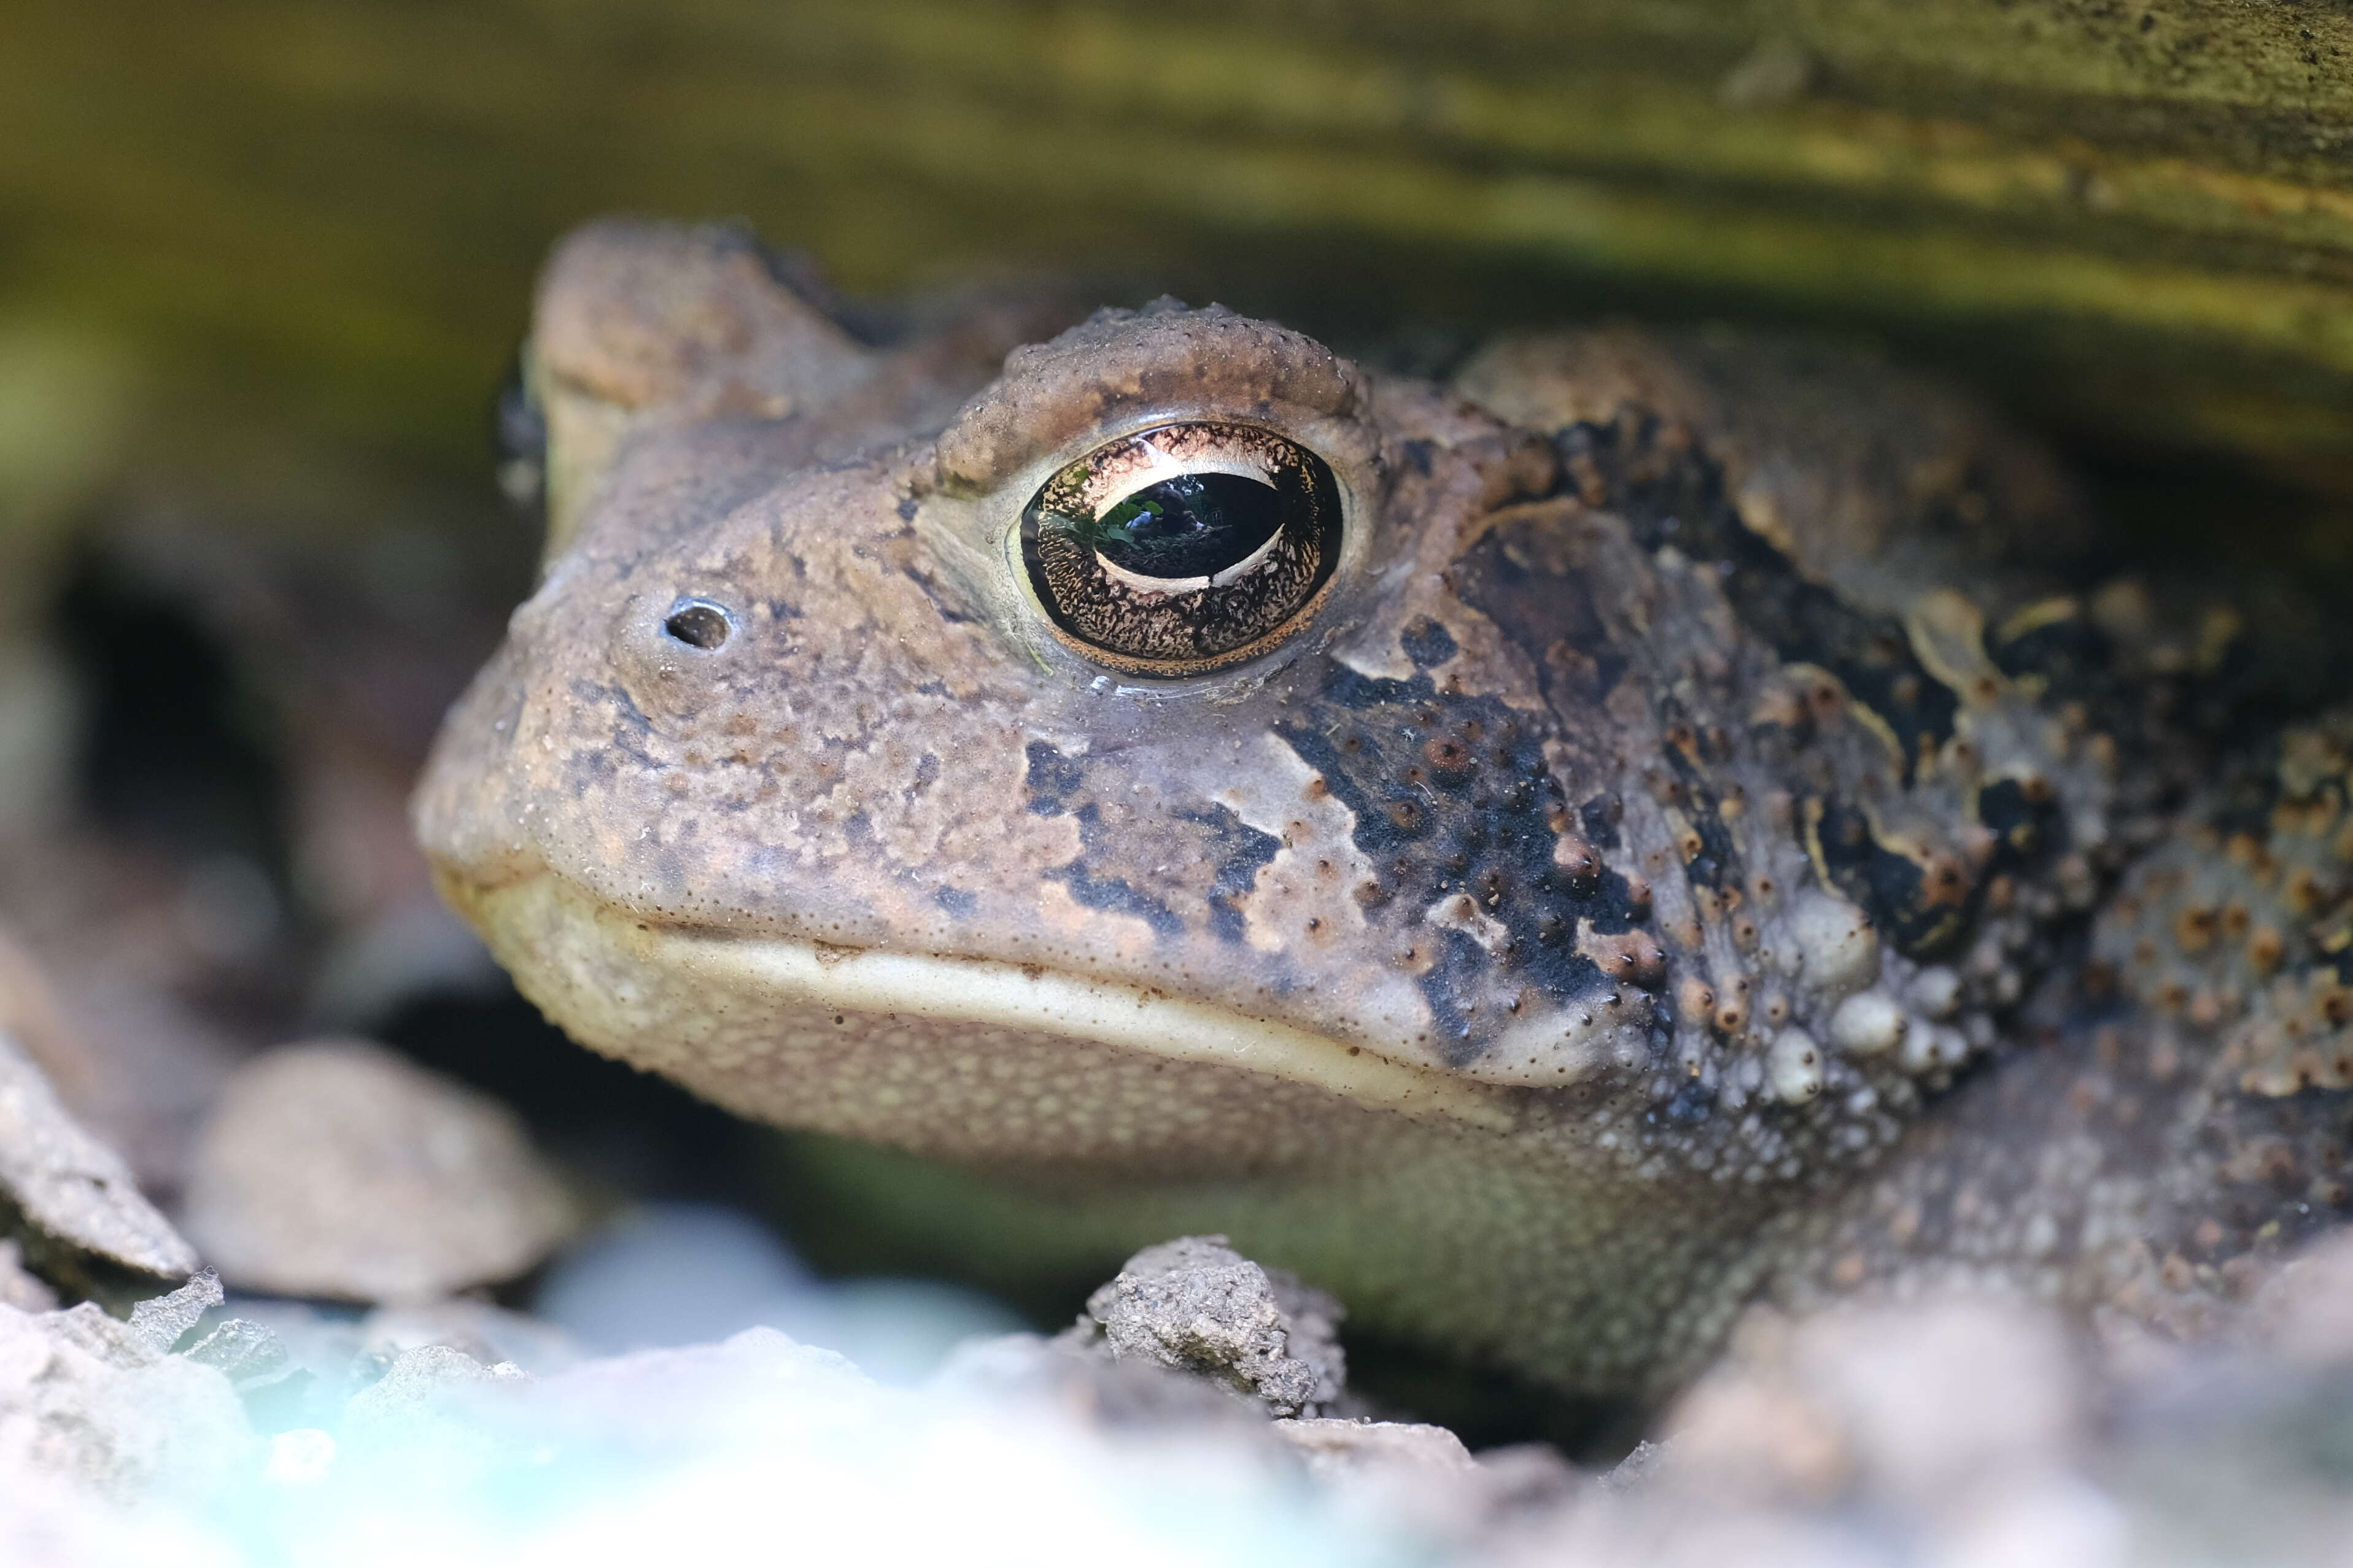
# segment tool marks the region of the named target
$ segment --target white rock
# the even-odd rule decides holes
[[[1430,1424],[1319,1418],[1278,1420],[1271,1427],[1277,1436],[1306,1458],[1311,1471],[1324,1477],[1395,1468],[1446,1473],[1465,1473],[1476,1463],[1459,1437],[1448,1428]]]
[[[214,1368],[164,1354],[150,1338],[86,1302],[66,1311],[28,1313],[0,1305],[0,1476],[32,1473],[123,1499],[203,1498],[247,1469],[255,1437],[229,1380]]]

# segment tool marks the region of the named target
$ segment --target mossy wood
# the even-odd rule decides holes
[[[14,309],[68,315],[145,345],[195,456],[236,419],[385,446],[390,458],[475,463],[484,388],[522,321],[532,270],[555,234],[601,209],[746,216],[776,240],[810,247],[850,289],[884,289],[942,272],[1045,265],[1132,276],[1295,314],[1464,322],[1619,311],[1757,317],[1871,331],[1971,374],[2063,427],[2141,451],[2225,454],[2338,499],[2353,494],[2353,8],[2339,0],[1651,0],[1033,5],[940,0],[441,0],[401,5],[257,0],[98,7],[20,0],[0,48],[0,291]]]

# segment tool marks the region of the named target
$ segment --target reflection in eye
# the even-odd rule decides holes
[[[1022,517],[1020,547],[1031,583],[1058,635],[1089,658],[1138,674],[1180,677],[1228,666],[1265,651],[1302,626],[1328,583],[1340,552],[1343,521],[1337,486],[1327,465],[1300,445],[1250,426],[1195,423],[1160,426],[1107,444],[1058,473],[1039,490]]]
[[[1282,529],[1282,509],[1280,496],[1267,481],[1221,474],[1185,475],[1158,482],[1119,503],[1099,520],[1078,523],[1072,531],[1094,548],[1108,570],[1141,586],[1202,588],[1240,575],[1264,556]]]

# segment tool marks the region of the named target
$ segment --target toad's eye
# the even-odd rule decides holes
[[[1327,464],[1300,445],[1254,426],[1201,422],[1162,426],[1110,442],[1052,476],[1021,517],[1021,552],[1035,595],[1060,639],[1089,658],[1136,675],[1175,677],[1202,673],[1257,657],[1304,626],[1324,593],[1341,552],[1344,523],[1339,489]]]

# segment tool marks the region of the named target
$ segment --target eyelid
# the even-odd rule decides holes
[[[1282,534],[1280,531],[1272,534],[1248,556],[1208,578],[1207,584],[1212,587],[1225,586],[1245,576],[1267,558],[1281,542]]]
[[[1213,454],[1181,459],[1172,458],[1147,438],[1134,444],[1151,454],[1155,461],[1107,479],[1094,473],[1081,486],[1080,494],[1092,508],[1092,515],[1099,518],[1124,500],[1145,489],[1176,477],[1223,474],[1272,485],[1271,465],[1253,454]]]

